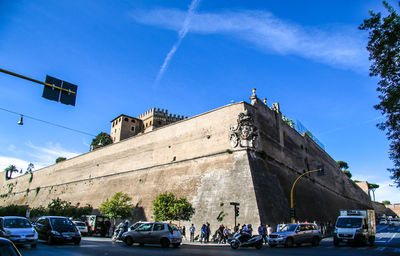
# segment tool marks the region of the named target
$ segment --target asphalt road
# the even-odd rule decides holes
[[[120,256],[129,255],[199,255],[272,255],[302,255],[306,256],[313,255],[341,255],[345,256],[362,255],[400,255],[400,227],[378,226],[375,246],[347,246],[333,247],[332,238],[327,238],[321,241],[320,246],[316,247],[309,245],[304,245],[300,247],[288,248],[270,248],[266,246],[262,250],[257,250],[253,248],[241,248],[234,250],[227,246],[190,244],[184,244],[179,248],[162,248],[159,246],[140,246],[136,245],[129,247],[120,242],[113,242],[108,238],[102,238],[84,237],[80,246],[68,245],[56,245],[50,246],[44,243],[39,243],[36,249],[32,249],[28,247],[21,247],[20,251],[23,256],[44,256],[48,255],[67,256],[75,256],[79,255],[86,256],[103,256],[116,255]]]

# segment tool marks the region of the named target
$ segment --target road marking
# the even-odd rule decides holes
[[[395,234],[392,234],[394,235],[390,238],[391,239],[386,242],[390,243],[397,234],[396,232]]]
[[[378,251],[382,251],[386,249],[386,247],[379,247],[375,249]]]
[[[386,241],[375,241],[375,243],[386,243]]]

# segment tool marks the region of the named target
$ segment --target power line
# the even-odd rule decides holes
[[[61,128],[69,130],[83,134],[88,135],[94,137],[96,137],[97,136],[83,131],[82,131],[72,128],[71,128],[61,125],[47,121],[30,116],[20,113],[6,109],[0,107],[0,111],[1,110],[14,114],[18,115],[23,116],[26,118],[29,118],[33,120],[41,122],[47,124],[55,126]]]

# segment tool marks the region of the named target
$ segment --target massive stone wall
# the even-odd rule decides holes
[[[215,229],[219,224],[216,217],[220,214],[225,215],[223,222],[231,227],[234,221],[233,207],[228,204],[233,201],[240,203],[240,215],[237,222],[258,224],[261,219],[264,223],[275,224],[289,219],[289,189],[295,178],[305,170],[316,168],[320,164],[325,164],[326,176],[309,175],[296,185],[295,200],[298,217],[304,220],[325,220],[334,218],[340,209],[370,208],[370,201],[357,186],[338,170],[337,164],[308,137],[299,134],[283,122],[280,113],[269,109],[257,100],[253,105],[242,102],[228,105],[191,118],[180,121],[145,134],[133,137],[42,169],[34,172],[30,182],[30,174],[7,181],[0,177],[1,205],[13,204],[28,204],[33,207],[47,204],[56,197],[83,205],[90,204],[96,208],[107,198],[120,191],[128,193],[136,206],[134,220],[152,219],[152,201],[161,192],[172,192],[191,201],[196,210],[192,220],[198,226],[208,220]],[[238,116],[247,111],[251,116],[258,134],[251,143],[235,146],[231,140],[232,131],[230,127],[237,124]]]

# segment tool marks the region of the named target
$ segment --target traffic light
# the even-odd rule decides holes
[[[236,217],[239,216],[239,207],[236,206],[235,209],[235,215]]]
[[[290,211],[290,218],[294,219],[296,217],[295,214],[296,216],[295,209],[295,208],[291,208]]]

